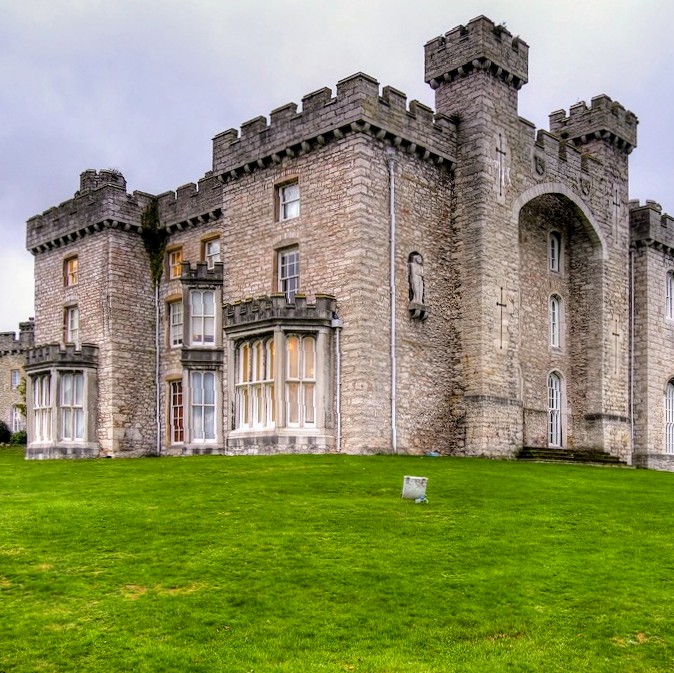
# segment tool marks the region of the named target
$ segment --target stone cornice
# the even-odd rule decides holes
[[[246,299],[242,301],[225,304],[223,308],[223,324],[225,332],[232,337],[236,332],[268,328],[278,325],[311,326],[317,326],[330,327],[336,310],[336,300],[334,296],[325,294],[316,296],[314,303],[308,303],[305,296],[298,294],[292,304],[287,303],[285,297],[281,292],[273,295]]]
[[[25,370],[30,371],[52,367],[64,368],[69,367],[80,367],[96,368],[98,361],[98,347],[92,344],[81,344],[80,348],[76,348],[74,344],[48,344],[28,349],[27,348]]]

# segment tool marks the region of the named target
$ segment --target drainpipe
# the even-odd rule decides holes
[[[159,298],[159,285],[155,283],[155,375],[155,403],[156,425],[156,455],[161,456],[161,429],[160,406],[160,349]]]
[[[341,330],[343,326],[343,321],[334,313],[331,325],[335,332],[336,369],[335,374],[335,395],[336,417],[336,435],[337,451],[341,453],[342,443],[342,430],[341,407]]]
[[[635,447],[634,407],[634,378],[635,340],[635,260],[634,249],[630,247],[630,327],[629,338],[630,342],[629,351],[630,364],[629,362],[630,380],[629,400],[630,408],[631,445],[632,455],[634,455]]]
[[[396,310],[395,260],[396,227],[395,212],[395,149],[389,146],[386,151],[389,174],[390,186],[389,214],[390,222],[390,317],[391,321],[390,330],[390,356],[391,378],[391,442],[393,454],[397,454],[397,399],[396,358],[396,328],[395,324]]]

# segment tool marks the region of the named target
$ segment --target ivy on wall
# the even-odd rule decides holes
[[[150,262],[151,277],[155,286],[159,285],[163,273],[165,249],[169,234],[161,224],[159,214],[158,199],[152,198],[141,215],[141,234],[145,248],[149,256]]]

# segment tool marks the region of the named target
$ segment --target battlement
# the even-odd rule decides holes
[[[466,25],[457,26],[445,34],[429,41],[425,46],[425,80],[433,89],[437,89],[443,81],[451,81],[455,78],[465,76],[475,71],[485,70],[519,90],[528,80],[528,45],[517,36],[513,37],[503,24],[497,25],[486,17],[480,16],[473,19]]]
[[[222,214],[222,186],[210,170],[197,184],[191,183],[180,186],[174,191],[165,192],[157,196],[161,221],[166,223],[166,228],[171,232],[180,231],[184,229],[197,226],[202,223],[212,222],[220,218]]]
[[[99,172],[92,169],[88,169],[81,173],[80,178],[80,188],[79,193],[86,193],[100,188],[107,185],[116,187],[122,190],[126,193],[126,181],[121,172],[115,169],[103,169]]]
[[[306,95],[302,100],[302,111],[298,112],[298,104],[290,103],[271,111],[268,125],[266,117],[257,117],[242,124],[240,133],[235,129],[230,129],[213,138],[213,171],[222,182],[270,165],[280,163],[284,157],[291,157],[305,153],[350,133],[367,133],[431,162],[452,164],[456,139],[455,125],[442,115],[435,115],[431,109],[417,101],[411,101],[408,106],[405,94],[391,87],[384,87],[380,95],[378,81],[362,72],[337,82],[335,97],[330,88],[324,88]]]
[[[570,107],[568,117],[564,110],[553,112],[549,117],[551,132],[578,145],[584,144],[594,139],[601,139],[613,144],[628,154],[636,147],[637,139],[637,117],[618,102],[605,95],[592,98],[590,107],[583,101]]]
[[[69,367],[96,367],[98,360],[98,347],[91,344],[82,344],[79,349],[73,344],[68,344],[64,346],[60,344],[49,344],[27,349],[25,371],[41,368],[46,366]]]
[[[140,231],[141,213],[151,199],[151,195],[135,191],[132,196],[125,192],[126,182],[122,174],[116,171],[100,171],[87,170],[82,173],[80,179],[80,189],[73,198],[29,219],[27,223],[26,246],[34,255],[47,250],[64,246],[84,236],[106,228],[115,228],[131,231]]]
[[[186,283],[195,282],[199,282],[211,284],[222,284],[223,278],[223,262],[218,262],[214,263],[213,268],[208,268],[207,262],[198,262],[193,266],[187,261],[183,261],[181,269],[181,281]]]
[[[253,325],[257,328],[265,324],[271,327],[278,324],[299,323],[306,323],[314,325],[330,326],[336,310],[336,300],[334,296],[326,294],[316,295],[314,303],[308,303],[306,297],[301,294],[296,294],[294,304],[287,303],[284,293],[276,293],[269,296],[264,296],[256,298],[248,298],[242,301],[225,304],[223,308],[223,318],[224,329],[230,333]]]
[[[632,244],[638,247],[643,246],[665,247],[674,252],[674,217],[667,214],[663,214],[661,205],[655,201],[647,200],[643,206],[639,201],[629,201],[631,238]]]
[[[10,332],[0,333],[0,355],[20,353],[26,349],[32,347],[34,343],[34,319],[31,318],[27,321],[19,323],[19,337],[16,338],[16,332]]]

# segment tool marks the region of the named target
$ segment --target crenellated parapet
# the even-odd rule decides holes
[[[292,157],[306,153],[349,134],[366,133],[428,161],[452,166],[456,139],[455,125],[442,115],[435,115],[431,109],[417,101],[407,102],[406,95],[391,87],[384,87],[380,94],[378,81],[362,72],[338,82],[335,97],[328,87],[309,94],[302,99],[302,111],[298,112],[298,104],[290,103],[271,111],[268,124],[265,117],[258,117],[243,124],[240,133],[235,129],[230,129],[216,136],[213,141],[213,172],[222,183],[267,166],[280,163],[285,157]]]
[[[26,353],[26,360],[25,369],[29,371],[46,367],[85,367],[96,368],[98,361],[98,347],[91,344],[83,344],[78,348],[73,344],[48,344],[28,349]]]
[[[76,192],[73,198],[29,219],[27,225],[26,245],[33,255],[64,246],[85,236],[107,228],[113,228],[136,232],[140,230],[141,213],[153,197],[142,192],[135,192],[131,195],[126,193],[126,182],[122,174],[117,171],[99,171],[87,170],[80,175],[80,190]]]
[[[327,327],[331,326],[336,310],[336,297],[326,294],[316,295],[314,303],[307,302],[305,295],[295,294],[294,303],[287,303],[285,295],[281,292],[268,296],[250,298],[237,302],[225,304],[223,308],[223,325],[226,332],[231,333],[253,327],[257,329],[261,327],[278,325],[299,324],[319,325]]]
[[[594,183],[599,184],[603,178],[603,168],[601,162],[595,157],[590,154],[582,152],[579,148],[565,140],[542,129],[537,129],[534,144],[532,174],[539,179],[549,179],[549,164],[555,165],[564,162],[564,173],[567,177],[574,178],[579,191],[583,197],[588,197]],[[524,124],[530,124],[524,120],[520,120]]]
[[[19,323],[19,335],[17,339],[15,332],[8,332],[0,333],[0,355],[18,354],[34,345],[34,319],[31,318],[27,321]]]
[[[179,187],[174,191],[164,192],[157,197],[160,211],[160,218],[170,232],[180,231],[216,221],[222,216],[222,186],[210,170],[197,184],[189,183]]]
[[[583,145],[594,139],[605,141],[628,154],[637,146],[637,117],[619,103],[604,95],[592,98],[590,107],[583,101],[570,107],[568,117],[564,110],[553,112],[549,118],[551,132],[577,145]]]
[[[433,89],[437,89],[442,82],[449,82],[477,71],[486,71],[518,90],[528,81],[528,45],[518,37],[514,37],[503,25],[497,25],[484,16],[479,16],[465,25],[460,25],[444,35],[429,41],[425,46],[425,80]]]
[[[653,247],[657,249],[665,249],[674,255],[674,217],[662,212],[662,208],[660,204],[654,201],[648,200],[643,205],[637,200],[629,202],[631,239],[632,244],[636,247]]]
[[[223,262],[218,262],[214,263],[213,267],[209,268],[206,262],[198,262],[192,266],[189,261],[183,261],[181,269],[181,282],[188,284],[197,284],[199,283],[211,285],[221,285],[223,281]]]

